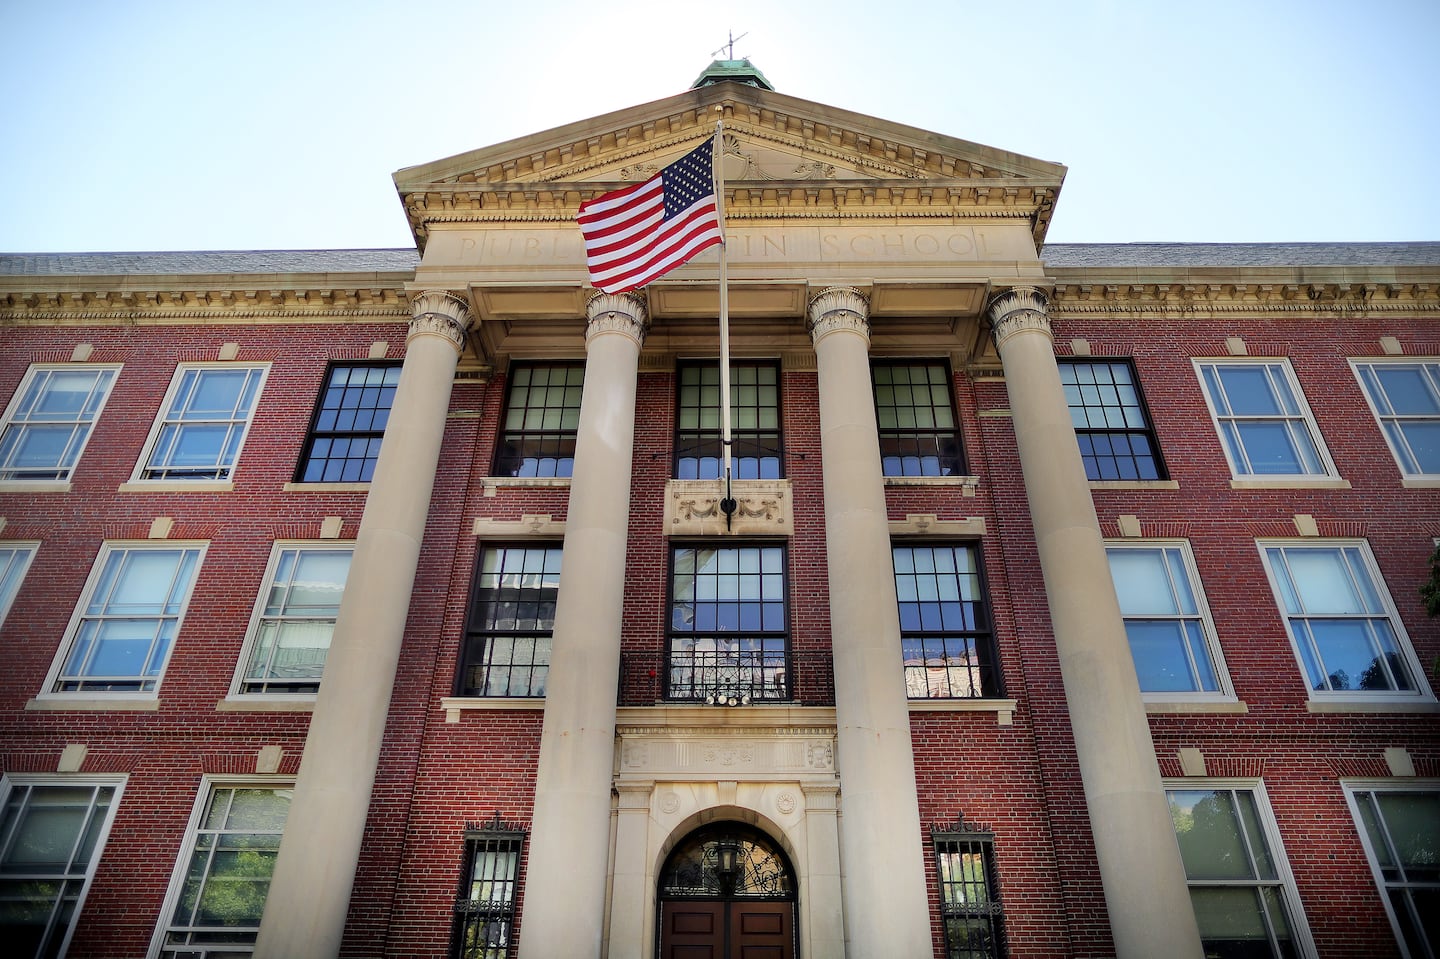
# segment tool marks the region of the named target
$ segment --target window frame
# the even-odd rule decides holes
[[[779,360],[757,358],[731,359],[729,366],[732,381],[730,387],[732,432],[732,477],[736,479],[779,480],[785,477],[784,408],[783,369]],[[700,466],[708,457],[697,455],[689,457],[695,461],[696,476],[681,477],[682,453],[706,449],[709,443],[717,450],[716,463],[723,463],[722,428],[719,424],[712,430],[700,427],[688,430],[682,428],[682,413],[689,408],[682,405],[685,370],[702,372],[713,369],[716,374],[715,390],[719,389],[719,361],[715,360],[682,360],[677,365],[675,375],[675,417],[671,476],[677,479],[694,480],[723,479],[723,465],[717,465],[716,476],[704,476]],[[747,385],[734,382],[737,374],[746,369],[774,371],[775,425],[773,429],[734,427],[737,390]],[[776,476],[762,476],[761,463],[770,457],[776,460]],[[742,459],[755,460],[755,476],[745,476],[738,467]],[[748,442],[757,455],[740,455],[741,444]],[[712,407],[702,403],[694,409],[702,412]],[[761,446],[773,437],[773,446]],[[706,385],[702,382],[695,387],[703,391]],[[757,403],[755,410],[766,408]],[[719,399],[713,409],[719,411]]]
[[[452,959],[507,959],[514,954],[518,941],[514,933],[524,875],[526,830],[524,826],[500,820],[498,812],[492,821],[482,824],[468,823],[465,829],[459,882],[457,889],[450,943],[447,954]],[[473,900],[466,895],[473,882],[476,859],[479,854],[488,850],[482,847],[490,847],[495,852],[513,854],[513,871],[508,879],[489,878],[489,882],[500,882],[508,887],[508,898],[480,900]],[[503,943],[498,950],[484,947],[466,950],[465,945],[465,931],[472,922],[496,922],[502,926]]]
[[[1412,953],[1405,938],[1394,908],[1390,886],[1395,884],[1403,894],[1414,888],[1440,888],[1440,883],[1421,883],[1402,879],[1392,882],[1384,878],[1384,870],[1372,845],[1370,834],[1361,811],[1361,794],[1387,793],[1420,793],[1440,795],[1440,780],[1434,779],[1378,780],[1354,780],[1342,781],[1341,785],[1377,889],[1377,893],[1394,932],[1397,947],[1404,959],[1422,959]],[[1391,826],[1380,816],[1386,839],[1390,840]],[[1440,942],[1429,943],[1432,950],[1440,951]],[[1414,906],[1412,897],[1405,895],[1413,910]]]
[[[1236,696],[1190,542],[1185,539],[1108,539],[1103,542],[1108,557],[1111,551],[1178,550],[1182,567],[1188,578],[1188,586],[1198,611],[1193,614],[1176,613],[1172,616],[1144,615],[1127,616],[1122,609],[1122,620],[1185,620],[1197,621],[1216,676],[1217,690],[1165,691],[1145,691],[1137,666],[1137,680],[1141,685],[1142,699],[1147,702],[1236,702]],[[1193,667],[1193,654],[1187,649],[1187,659]]]
[[[978,951],[967,943],[959,943],[952,940],[950,918],[987,921],[989,927],[990,945],[984,948],[986,959],[1005,959],[1009,955],[1003,896],[1000,888],[994,833],[961,820],[953,824],[931,826],[930,845],[935,864],[938,916],[942,930],[946,959],[975,959]],[[967,899],[962,895],[958,902],[951,900],[950,895],[956,886],[975,885],[974,881],[946,880],[953,871],[945,869],[943,856],[951,850],[942,850],[942,846],[970,847],[981,855],[981,878],[985,886],[986,902],[979,907],[964,908]],[[953,851],[962,854],[967,850],[958,848]]]
[[[270,363],[230,362],[197,362],[178,364],[159,407],[131,477],[131,482],[141,483],[222,484],[233,481],[251,428],[255,421],[270,369]],[[234,372],[243,370],[257,375],[250,404],[227,464],[222,450],[212,467],[187,470],[182,467],[152,466],[152,460],[167,426],[173,423],[184,425],[186,421],[176,417],[184,412],[174,408],[187,374],[193,371],[200,377],[209,372]],[[233,417],[195,420],[190,425],[227,424],[232,428],[242,420]],[[172,473],[213,473],[219,475],[151,475]]]
[[[251,789],[275,792],[292,791],[292,802],[295,777],[235,776],[206,774],[201,777],[194,804],[175,858],[175,863],[152,937],[147,959],[164,959],[167,935],[175,925],[173,921],[182,896],[189,868],[197,847],[200,828],[214,793],[224,789],[238,790]],[[226,959],[253,954],[253,940],[248,952],[237,942],[177,944],[174,951],[188,954],[203,955],[210,952],[206,959]],[[243,835],[276,835],[278,841],[284,834],[283,826],[280,832],[252,831]],[[287,808],[286,821],[288,827],[291,809]],[[205,874],[207,883],[211,875],[208,867]],[[213,927],[247,929],[251,927]],[[258,923],[254,928],[258,937]]]
[[[1401,703],[1435,701],[1434,696],[1399,613],[1367,540],[1347,538],[1269,538],[1255,540],[1275,605],[1290,643],[1300,677],[1311,702],[1344,702]],[[1391,689],[1316,690],[1313,685],[1299,638],[1291,625],[1292,618],[1315,619],[1358,617],[1362,614],[1304,615],[1292,616],[1285,607],[1282,589],[1268,554],[1270,549],[1293,550],[1345,550],[1357,548],[1370,579],[1369,587],[1379,601],[1395,638],[1396,652],[1408,669],[1415,688],[1411,690]],[[1364,614],[1365,619],[1377,619],[1379,614]],[[1319,668],[1323,662],[1317,655],[1316,664]],[[1321,676],[1330,676],[1321,667]]]
[[[92,775],[5,773],[0,775],[0,857],[3,857],[8,839],[6,813],[16,788],[54,788],[91,789],[91,795],[85,819],[87,828],[94,821],[96,797],[99,789],[112,788],[113,792],[102,820],[73,905],[70,919],[61,936],[60,947],[54,954],[60,956],[66,955],[86,902],[95,874],[103,857],[128,778],[126,774],[98,774]],[[54,940],[56,915],[52,915],[41,943],[41,949]],[[65,878],[62,882],[73,882],[74,878]],[[82,828],[79,839],[87,830]],[[76,851],[72,846],[72,859]]]
[[[203,568],[208,548],[208,541],[140,540],[115,540],[102,543],[78,599],[45,681],[45,686],[39,698],[90,698],[144,700],[156,699],[175,649],[180,640],[187,611]],[[87,608],[93,600],[110,557],[120,551],[129,552],[194,551],[190,581],[174,615],[165,612],[135,618],[154,619],[174,619],[174,629],[161,665],[153,679],[138,675],[126,678],[142,685],[151,683],[151,688],[112,690],[85,687],[65,690],[55,688],[67,679],[64,672],[66,664],[72,654],[81,625],[89,619],[103,619],[114,614],[88,614]]]
[[[955,477],[966,475],[967,463],[956,393],[954,373],[948,358],[922,357],[879,357],[871,359],[870,370],[872,408],[875,414],[882,476],[886,478]],[[941,369],[953,427],[923,430],[919,428],[885,427],[881,425],[880,384],[876,376],[876,370],[882,367],[894,368],[905,367],[913,369],[937,366]],[[886,457],[886,438],[903,439],[907,433],[917,439],[924,439],[915,435],[923,432],[936,439],[936,472],[925,471],[923,464],[926,457],[916,454],[922,465],[919,472],[909,472],[904,467],[905,455]],[[943,456],[938,452],[943,439],[949,439],[954,445],[953,457],[948,454]],[[886,464],[888,459],[898,459],[901,465],[900,472],[890,472]],[[936,407],[932,403],[929,408],[933,411]],[[946,471],[947,460],[950,468]]]
[[[66,449],[74,448],[68,455],[69,466],[62,465],[67,456],[63,452],[53,471],[45,470],[62,475],[30,476],[20,475],[6,476],[16,468],[0,467],[0,486],[21,483],[27,484],[41,483],[63,485],[69,483],[80,463],[97,424],[113,392],[124,365],[117,363],[34,363],[26,371],[0,418],[0,451],[3,451],[3,442],[16,423],[22,403],[38,378],[59,372],[97,372],[97,381],[89,393],[92,397],[98,388],[102,394],[85,420],[79,417],[71,422],[72,432]],[[27,420],[19,425],[22,433],[37,424]],[[102,389],[100,383],[106,373],[110,374]],[[74,434],[84,426],[77,443]]]
[[[1154,419],[1149,408],[1134,359],[1130,357],[1059,356],[1056,361],[1062,377],[1062,389],[1072,385],[1064,382],[1065,367],[1121,367],[1128,372],[1131,381],[1125,385],[1133,389],[1136,397],[1135,408],[1144,422],[1143,427],[1096,427],[1075,425],[1077,410],[1127,410],[1126,405],[1112,406],[1102,403],[1097,406],[1082,405],[1078,407],[1067,402],[1088,481],[1093,482],[1153,482],[1170,480],[1169,473],[1158,438]],[[1153,461],[1156,476],[1134,476],[1136,477],[1092,475],[1091,460],[1096,460],[1097,466],[1102,456],[1086,452],[1081,437],[1122,435],[1126,437],[1143,436],[1150,444],[1149,458]],[[1138,464],[1139,456],[1132,452],[1123,455]],[[1103,458],[1120,460],[1121,454],[1112,453]],[[1083,388],[1083,384],[1076,383],[1077,390]]]
[[[394,392],[398,390],[398,376],[403,367],[402,362],[390,360],[370,360],[366,361],[333,361],[327,365],[307,428],[305,441],[294,472],[293,482],[300,484],[339,483],[370,483],[393,407]],[[319,430],[318,425],[322,416],[327,410],[325,402],[333,387],[331,381],[336,372],[342,370],[354,371],[358,369],[394,370],[397,378],[394,386],[381,385],[378,389],[392,391],[391,403],[386,407],[378,403],[370,407],[353,407],[373,411],[377,416],[383,408],[385,412],[385,422],[380,429]],[[346,463],[358,460],[362,463],[360,479],[325,479],[323,469],[320,479],[307,479],[306,475],[314,455],[316,444],[323,439],[347,439],[351,441],[362,439],[375,442],[373,455],[369,453],[364,457],[323,457],[325,462],[338,461]],[[348,384],[339,388],[342,394],[355,387]],[[363,392],[374,387],[360,386]]]
[[[1264,884],[1284,892],[1282,903],[1292,934],[1292,941],[1297,957],[1312,959],[1316,956],[1315,946],[1310,932],[1303,902],[1300,898],[1281,833],[1266,791],[1263,779],[1249,779],[1194,777],[1162,779],[1162,788],[1166,796],[1168,811],[1171,793],[1184,791],[1247,792],[1252,795],[1258,825],[1276,874],[1274,881],[1255,878],[1248,880],[1192,880],[1184,863],[1178,834],[1174,829],[1172,812],[1172,831],[1182,858],[1182,867],[1185,871],[1187,892],[1197,883],[1212,888],[1261,888]],[[1254,855],[1247,836],[1242,836],[1252,871],[1254,867]]]
[[[265,615],[270,595],[275,586],[274,579],[285,553],[294,551],[298,554],[314,552],[327,553],[344,552],[350,554],[353,562],[355,542],[347,540],[308,540],[304,541],[278,541],[274,543],[259,588],[238,660],[231,687],[231,696],[250,701],[273,699],[286,702],[314,699],[324,675],[314,681],[317,690],[252,690],[245,688],[252,683],[271,683],[275,680],[252,680],[247,677],[252,657],[256,654],[262,625],[269,620],[293,621],[299,619],[312,619],[316,621],[327,621],[325,617],[298,617],[283,612],[274,617]],[[337,618],[340,602],[335,607]],[[333,628],[335,619],[328,619]],[[343,585],[340,598],[343,602]]]
[[[495,551],[553,552],[556,565],[554,574],[559,582],[563,582],[563,544],[559,540],[534,540],[481,542],[477,551],[467,604],[465,625],[457,661],[457,670],[454,691],[456,696],[492,701],[503,700],[543,699],[547,688],[550,651],[545,651],[544,662],[540,662],[538,644],[540,640],[553,641],[553,610],[550,629],[482,629],[476,621],[482,591],[481,582],[487,553]],[[516,663],[498,664],[491,659],[491,640],[496,638],[531,639],[538,643],[527,666],[531,671],[526,694],[490,694],[483,691],[483,686],[471,686],[466,684],[466,673],[472,669],[486,671],[496,665],[515,667]],[[544,674],[540,682],[540,690],[536,692],[535,669],[544,667]],[[473,645],[484,643],[478,656],[472,659],[471,652]],[[540,574],[548,573],[549,562],[547,558],[541,565]],[[507,689],[514,676],[512,671]],[[536,601],[544,606],[543,598]],[[557,582],[556,597],[560,588]]]
[[[0,626],[2,626],[12,608],[37,553],[40,543],[32,541],[0,541],[0,554],[12,552],[12,557],[7,561],[0,561]]]
[[[578,420],[583,402],[585,364],[581,361],[538,361],[513,362],[505,373],[505,390],[500,417],[497,426],[492,471],[494,477],[568,479],[573,473],[574,447],[579,427]],[[576,427],[572,428],[562,427],[551,430],[508,429],[506,425],[514,409],[517,372],[522,370],[533,371],[538,369],[580,371],[581,402],[575,406]],[[533,438],[546,438],[560,442],[562,451],[568,440],[570,453],[553,457],[556,461],[552,472],[527,472],[524,465],[528,459],[544,460],[551,457],[527,455],[524,443]],[[519,453],[506,453],[513,446],[517,446]],[[562,403],[558,408],[562,413],[569,408]],[[512,469],[508,464],[513,460],[516,465]],[[568,389],[571,385],[567,384],[561,389]],[[543,405],[540,409],[552,409]]]
[[[1404,433],[1401,422],[1433,422],[1440,428],[1440,412],[1428,414],[1393,413],[1393,405],[1374,371],[1378,367],[1419,367],[1430,389],[1437,394],[1436,399],[1440,403],[1440,359],[1423,357],[1396,357],[1362,359],[1350,358],[1349,363],[1379,429],[1403,478],[1407,480],[1440,480],[1440,470],[1429,472],[1417,469],[1421,465],[1409,448],[1410,442]],[[1405,441],[1406,453],[1414,462],[1417,470],[1408,469],[1391,429],[1387,428],[1387,420],[1395,423],[1395,429]],[[1381,392],[1391,412],[1382,413],[1378,399],[1372,392],[1371,384]]]
[[[1231,471],[1233,481],[1303,483],[1340,479],[1339,474],[1289,357],[1227,357],[1223,358],[1192,358],[1192,363],[1223,454]],[[1279,423],[1286,426],[1287,436],[1294,437],[1290,424],[1301,423],[1314,451],[1318,470],[1301,472],[1258,472],[1248,465],[1252,458],[1241,437],[1235,433],[1235,442],[1247,462],[1238,463],[1227,435],[1227,426],[1242,422]],[[1207,381],[1206,370],[1214,367],[1219,382],[1219,369],[1226,367],[1262,367],[1275,376],[1287,387],[1297,412],[1260,415],[1221,413],[1217,397],[1213,396]]]
[[[999,656],[999,646],[984,559],[983,543],[979,539],[947,540],[898,538],[891,541],[891,568],[896,593],[897,623],[901,644],[901,658],[908,703],[1002,700],[1006,694],[1006,684]],[[964,549],[970,551],[974,562],[977,587],[980,595],[976,629],[906,629],[902,611],[905,601],[901,601],[900,570],[895,561],[897,549]],[[953,639],[964,640],[975,649],[976,663],[975,667],[945,665],[938,668],[945,672],[945,688],[953,691],[950,670],[974,670],[980,677],[979,695],[930,695],[932,667],[928,665],[929,656],[924,641],[928,639]],[[925,663],[911,667],[905,649],[906,642],[921,640]],[[925,682],[926,696],[911,696],[911,670],[918,670]],[[992,678],[993,690],[986,692],[984,679],[987,674]]]

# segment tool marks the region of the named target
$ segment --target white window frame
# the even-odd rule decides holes
[[[0,556],[0,627],[4,623],[39,547],[37,542],[0,541],[0,552],[13,552],[12,556],[7,560]]]
[[[102,544],[58,649],[39,699],[155,700],[179,640],[187,610],[204,564],[208,543],[200,541],[142,540],[138,541],[108,541]],[[198,551],[192,580],[175,616],[175,635],[152,689],[116,691],[95,689],[57,690],[65,664],[72,650],[80,626],[87,619],[86,610],[99,583],[99,578],[110,556],[121,550],[194,550]],[[136,680],[145,681],[143,677],[136,676]]]
[[[1272,593],[1276,608],[1290,642],[1300,676],[1311,702],[1320,703],[1409,703],[1435,700],[1421,665],[1368,542],[1363,539],[1346,539],[1291,538],[1257,540],[1256,544]],[[1298,638],[1290,624],[1291,614],[1287,612],[1275,571],[1272,567],[1267,551],[1276,548],[1286,550],[1359,548],[1374,591],[1378,597],[1395,636],[1396,648],[1410,672],[1416,689],[1410,690],[1317,690],[1313,688]]]
[[[162,959],[166,941],[184,887],[191,859],[194,853],[200,826],[213,793],[220,789],[294,790],[294,777],[232,776],[206,774],[202,777],[185,831],[151,942],[148,959]],[[188,956],[240,957],[253,954],[253,943],[248,947],[238,943],[223,944],[200,944],[180,946],[176,950]]]
[[[82,915],[95,873],[102,858],[122,798],[127,776],[122,774],[108,775],[24,774],[10,773],[0,776],[0,820],[16,787],[61,787],[92,790],[91,810],[93,815],[93,789],[111,787],[115,790],[98,833],[90,860],[87,864],[80,890],[76,898],[70,922],[64,931],[61,943],[56,955],[65,956],[79,919]],[[0,853],[9,837],[0,832]]]
[[[1152,616],[1135,616],[1134,619],[1197,619],[1216,675],[1218,690],[1168,691],[1142,691],[1142,699],[1147,702],[1236,702],[1236,697],[1218,638],[1217,632],[1189,541],[1182,539],[1128,539],[1124,540],[1105,540],[1106,552],[1124,550],[1159,550],[1174,549],[1179,551],[1183,567],[1188,578],[1188,585],[1195,600],[1197,613],[1193,615],[1179,614],[1170,617]]]
[[[103,388],[98,402],[88,416],[83,414],[70,421],[72,428],[68,468],[56,465],[56,472],[63,470],[63,476],[29,478],[25,476],[5,476],[6,469],[0,467],[0,486],[16,488],[49,488],[66,489],[83,456],[95,426],[112,394],[122,368],[122,364],[62,364],[34,364],[29,367],[0,419],[0,439],[15,425],[23,429],[33,424],[28,420],[18,425],[14,419],[19,415],[22,401],[40,376],[58,372],[110,372],[109,382]]]
[[[1230,790],[1250,792],[1254,798],[1260,826],[1274,863],[1277,878],[1276,883],[1282,887],[1288,904],[1287,917],[1293,931],[1293,940],[1297,954],[1305,959],[1315,959],[1316,949],[1282,838],[1262,779],[1238,779],[1189,777],[1162,780],[1162,787],[1168,796],[1171,791],[1192,790]],[[1216,880],[1218,886],[1239,885]],[[1192,882],[1187,875],[1187,891]]]
[[[1411,954],[1402,936],[1401,929],[1390,898],[1387,881],[1384,877],[1378,858],[1371,844],[1369,834],[1361,815],[1357,793],[1366,792],[1423,792],[1440,794],[1440,779],[1412,779],[1344,780],[1341,784],[1373,877],[1375,881],[1378,894],[1395,936],[1397,948],[1404,959],[1423,959]],[[1432,947],[1440,947],[1440,943],[1431,943]]]
[[[354,541],[322,540],[318,541],[279,541],[274,543],[258,593],[232,682],[230,696],[248,701],[271,699],[287,701],[313,700],[317,694],[309,691],[285,691],[279,690],[249,691],[245,689],[250,661],[255,652],[262,624],[268,618],[265,614],[269,596],[282,555],[287,551],[308,552],[350,552],[353,564]],[[281,615],[280,620],[293,618]]]
[[[226,484],[233,480],[251,427],[255,418],[269,373],[269,363],[236,363],[212,362],[208,363],[183,363],[178,365],[159,409],[131,478],[132,482],[146,483],[211,484]],[[222,372],[249,371],[259,373],[251,406],[243,418],[235,417],[192,421],[192,425],[205,423],[238,425],[240,436],[230,461],[217,460],[213,470],[221,475],[197,477],[182,475],[152,475],[151,461],[166,425],[173,422],[181,422],[173,417],[179,391],[189,372],[203,373],[210,370]],[[161,467],[157,470],[162,473],[174,467]]]
[[[1233,479],[1237,481],[1299,483],[1340,479],[1338,473],[1305,395],[1288,358],[1227,357],[1223,358],[1191,358],[1222,450],[1230,467]],[[1283,422],[1291,431],[1302,427],[1314,448],[1319,467],[1317,471],[1286,473],[1265,473],[1253,471],[1247,462],[1237,462],[1226,436],[1228,425],[1248,421]],[[1206,368],[1262,366],[1280,379],[1289,390],[1297,408],[1294,414],[1278,414],[1261,417],[1252,417],[1220,412],[1217,397],[1213,396],[1206,380]],[[1236,444],[1248,461],[1249,452],[1237,435]]]
[[[1440,472],[1426,472],[1408,469],[1405,461],[1408,457],[1418,468],[1419,464],[1408,448],[1409,440],[1401,433],[1399,439],[1406,446],[1403,450],[1397,446],[1397,438],[1386,423],[1433,421],[1440,426],[1440,415],[1404,414],[1381,410],[1379,399],[1372,391],[1371,386],[1383,393],[1383,388],[1377,379],[1367,376],[1367,371],[1386,366],[1408,366],[1421,367],[1430,388],[1440,400],[1440,359],[1432,357],[1388,357],[1381,359],[1350,359],[1351,368],[1359,383],[1368,405],[1404,479],[1440,481]],[[1383,396],[1386,405],[1391,406],[1388,396]]]

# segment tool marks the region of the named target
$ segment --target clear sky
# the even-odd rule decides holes
[[[724,3],[446,0],[0,0],[0,250],[9,252],[394,247],[413,245],[390,176],[393,171],[685,91],[733,29],[736,55],[749,57],[781,92],[1066,165],[1069,170],[1049,236],[1050,242],[1440,240],[1440,0],[1149,0],[821,0],[730,0]]]

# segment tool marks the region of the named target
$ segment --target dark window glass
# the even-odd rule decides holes
[[[732,362],[730,369],[731,391],[732,477],[738,479],[770,479],[782,476],[779,383],[779,368],[775,363]],[[715,479],[723,476],[719,361],[702,364],[681,365],[677,377],[676,477],[680,479]]]
[[[907,694],[911,699],[992,697],[1002,694],[989,614],[980,571],[978,548],[971,545],[897,545],[892,548],[900,622]]]
[[[943,362],[875,364],[872,372],[883,474],[887,476],[950,476],[962,473],[961,449],[952,397],[953,391],[948,368]]]
[[[456,959],[505,959],[513,954],[513,930],[524,833],[519,829],[497,819],[483,827],[467,830],[461,885],[454,911],[455,921],[451,954]]]
[[[1164,466],[1132,365],[1126,360],[1062,360],[1057,363],[1088,480],[1149,480],[1165,478]]]
[[[317,405],[297,482],[367,482],[371,480],[401,374],[400,364],[332,365]]]
[[[945,934],[946,959],[1002,959],[1007,955],[1002,908],[993,854],[993,836],[989,833],[966,830],[961,822],[960,831],[932,832],[940,897],[941,916]]]
[[[458,693],[463,696],[514,697],[544,696],[561,565],[562,548],[558,545],[545,547],[489,546],[482,553],[472,597]]]
[[[568,477],[572,474],[576,436],[579,420],[584,370],[581,365],[516,365],[510,371],[506,410],[499,440],[494,473],[498,476],[534,477]]]

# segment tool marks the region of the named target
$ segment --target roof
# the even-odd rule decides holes
[[[1041,260],[1050,268],[1151,266],[1160,267],[1257,267],[1334,266],[1397,266],[1440,265],[1440,242],[1339,243],[1156,243],[1046,244],[1041,251]]]
[[[414,249],[394,249],[254,251],[131,252],[123,253],[0,253],[0,276],[82,275],[153,275],[220,274],[244,275],[267,274],[413,272],[421,259]]]

